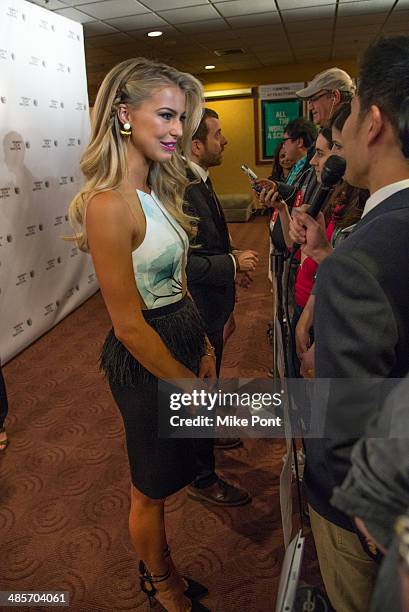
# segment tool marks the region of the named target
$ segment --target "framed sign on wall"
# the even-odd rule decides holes
[[[279,144],[282,140],[287,124],[294,119],[303,115],[303,101],[297,98],[295,92],[304,87],[304,83],[288,83],[286,84],[268,85],[260,86],[255,92],[254,102],[255,118],[255,134],[256,164],[270,164],[274,157],[276,149]]]

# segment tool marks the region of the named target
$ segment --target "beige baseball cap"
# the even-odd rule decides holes
[[[351,78],[348,73],[336,67],[334,67],[323,71],[317,74],[312,80],[307,87],[296,92],[297,96],[304,99],[309,98],[314,95],[323,90],[333,90],[337,89],[341,91],[347,91],[353,96],[355,92],[355,86]]]

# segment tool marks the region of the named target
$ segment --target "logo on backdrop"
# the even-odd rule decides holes
[[[31,56],[29,63],[29,65],[33,66],[38,67],[41,65],[41,59],[37,57],[33,56]]]
[[[12,331],[12,336],[15,337],[23,333],[24,333],[25,329],[24,328],[24,323],[22,322],[19,323],[13,326]]]
[[[23,151],[24,145],[24,141],[21,139],[12,139],[8,142],[10,143],[9,150],[12,151]]]
[[[66,295],[67,299],[73,296],[74,294],[80,290],[80,286],[81,285],[77,284],[76,285],[68,289],[67,293]]]
[[[33,183],[32,191],[34,192],[43,190],[49,187],[49,181],[35,180]]]
[[[47,20],[43,19],[41,19],[38,25],[39,25],[40,28],[48,31],[48,30],[52,28],[50,28],[50,24]]]
[[[12,18],[14,19],[18,19],[18,15],[19,13],[18,9],[15,8],[9,5],[6,13],[6,17]]]
[[[21,273],[17,275],[16,283],[16,286],[20,286],[26,283],[31,279],[35,277],[35,270],[31,270],[28,272]]]
[[[9,186],[4,186],[6,187],[0,187],[0,199],[2,199],[9,198],[11,195],[11,189],[13,189]]]
[[[43,316],[47,316],[50,314],[55,313],[58,308],[60,303],[58,299],[57,301],[49,303],[43,307],[44,313],[43,311]]]
[[[11,329],[12,337],[16,337],[23,333],[27,331],[27,328],[32,326],[33,323],[32,318],[28,318],[25,322],[20,322],[15,325],[13,325]]]
[[[38,107],[38,100],[25,96],[21,96],[20,99],[19,106],[28,107],[35,106],[33,107]]]
[[[5,236],[0,235],[0,247],[5,246],[6,246],[7,243],[10,244],[13,242],[13,236],[10,234],[8,234]]]
[[[43,225],[41,224],[37,225],[30,225],[26,227],[26,230],[25,237],[27,237],[35,235],[43,230]]]
[[[15,53],[7,50],[7,49],[2,48],[1,50],[0,48],[0,60],[6,60],[11,59],[13,62],[15,59]]]
[[[52,258],[48,260],[46,266],[45,270],[48,271],[56,268],[58,264],[60,264],[62,260],[60,256],[56,257],[58,258]]]

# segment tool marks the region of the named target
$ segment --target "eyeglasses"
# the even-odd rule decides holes
[[[317,101],[324,96],[329,94],[330,92],[331,94],[331,90],[325,90],[323,93],[319,94],[317,94],[306,99],[308,103],[313,103]]]

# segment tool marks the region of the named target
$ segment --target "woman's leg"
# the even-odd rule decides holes
[[[170,612],[179,612],[191,610],[191,601],[184,596],[185,584],[166,557],[167,544],[164,517],[164,500],[155,500],[146,496],[132,486],[131,491],[131,506],[129,518],[129,529],[132,542],[140,558],[144,563],[149,573],[153,578],[153,585],[157,590],[156,599]],[[161,582],[155,582],[155,577],[165,576],[171,570],[169,577]]]
[[[153,574],[162,574],[166,572],[167,566],[163,553],[167,545],[164,522],[164,500],[155,500],[148,497],[143,494],[131,485],[131,506],[129,518],[129,528],[131,539],[140,557],[144,562]]]

